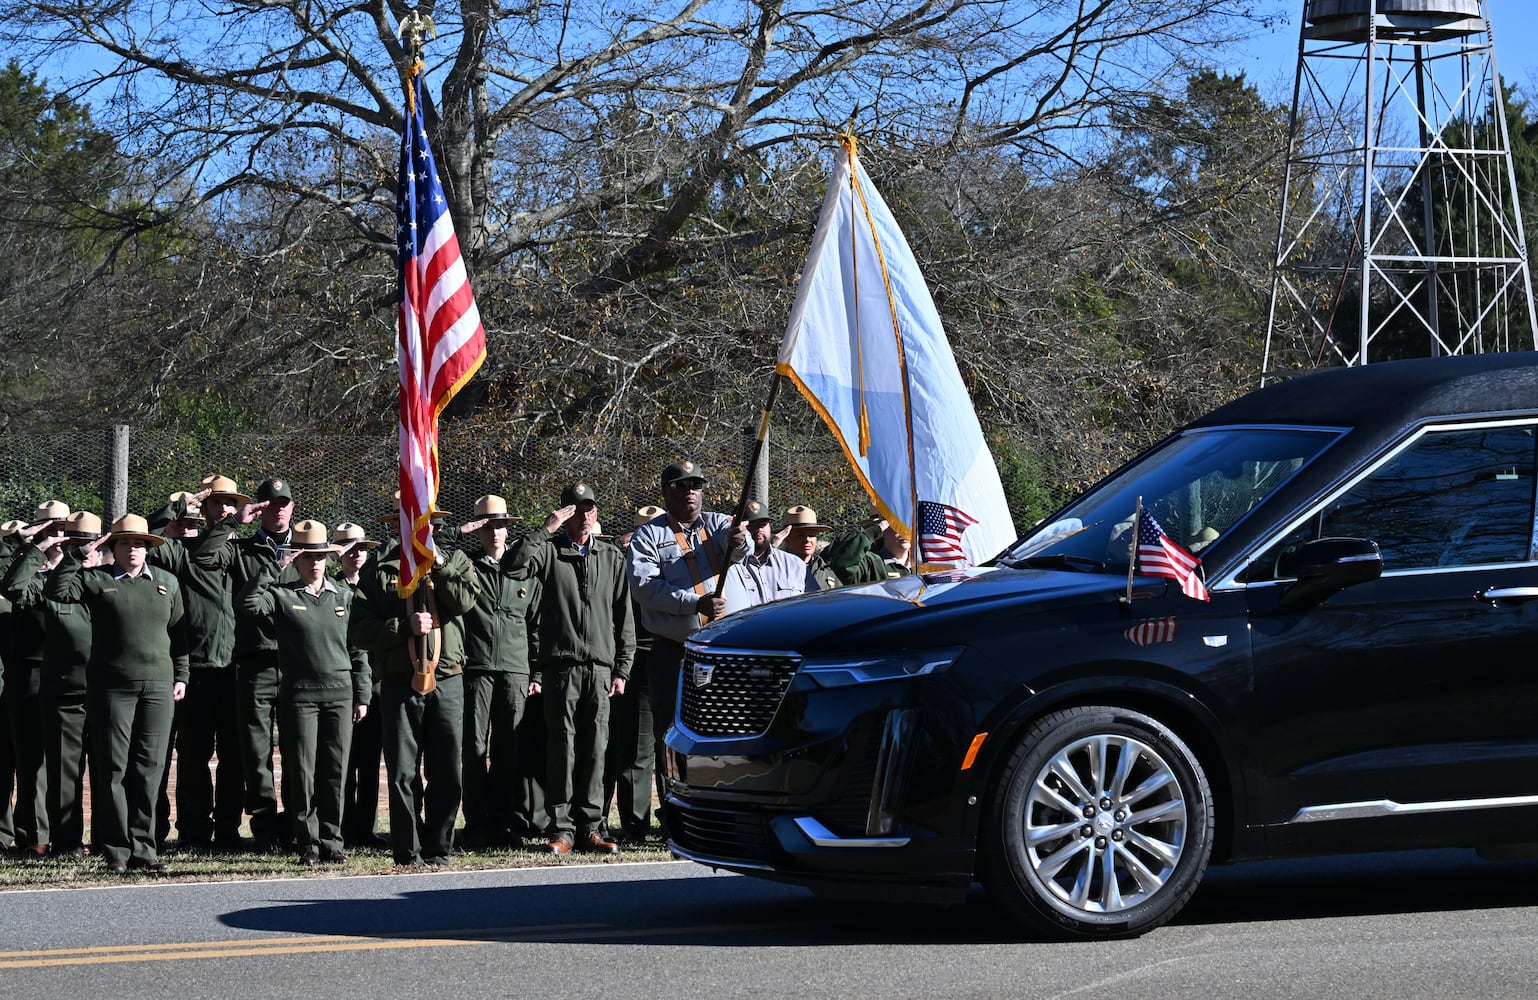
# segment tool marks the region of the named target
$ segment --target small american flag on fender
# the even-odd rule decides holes
[[[1178,632],[1178,623],[1175,615],[1153,619],[1149,619],[1127,629],[1123,633],[1125,638],[1140,647],[1158,643],[1171,642],[1176,639]]]

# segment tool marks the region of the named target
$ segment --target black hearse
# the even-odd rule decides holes
[[[1140,934],[1169,921],[1192,895],[1209,862],[1412,847],[1509,845],[1538,839],[1538,511],[1535,507],[1538,354],[1424,359],[1326,371],[1263,388],[1209,414],[1141,454],[982,568],[809,595],[735,614],[699,631],[687,651],[676,727],[668,734],[666,816],[674,852],[710,866],[803,884],[818,892],[959,902],[976,880],[1017,921],[1058,935],[1091,938]],[[1171,537],[1198,555],[1211,601],[1189,598],[1172,579],[1128,574],[1133,514],[1140,500]]]

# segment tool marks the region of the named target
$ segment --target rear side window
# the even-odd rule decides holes
[[[1535,490],[1535,437],[1532,425],[1473,429],[1467,428],[1428,432],[1325,507],[1260,560],[1257,568],[1271,566],[1271,573],[1252,574],[1249,579],[1290,579],[1297,574],[1291,558],[1302,543],[1320,537],[1370,538],[1380,546],[1385,572],[1526,562],[1532,560]]]

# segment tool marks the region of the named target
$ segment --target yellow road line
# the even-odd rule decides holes
[[[105,946],[88,948],[0,952],[0,969],[208,959],[262,955],[279,955],[458,946],[507,942],[511,940],[546,942],[567,939],[620,938],[666,934],[686,934],[721,930],[718,925],[632,928],[601,924],[570,924],[551,926],[526,926],[491,928],[467,928],[442,932],[442,937],[412,937],[391,935],[330,937],[318,942],[313,938],[288,938]],[[784,923],[769,923],[731,928],[738,932],[785,927]],[[473,933],[473,938],[450,936]]]

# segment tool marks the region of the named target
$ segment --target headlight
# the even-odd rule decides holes
[[[938,673],[947,669],[965,651],[963,646],[935,649],[911,650],[883,656],[865,657],[808,657],[802,662],[801,671],[821,687],[830,688],[902,679]]]

